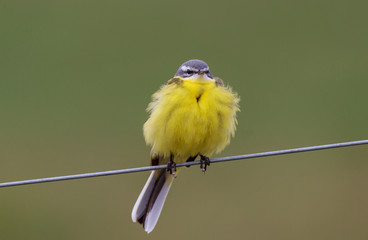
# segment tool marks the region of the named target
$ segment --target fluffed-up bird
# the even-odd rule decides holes
[[[149,118],[144,125],[143,130],[146,143],[151,146],[151,165],[167,164],[167,169],[154,170],[149,177],[133,208],[132,215],[132,220],[143,225],[144,230],[148,233],[154,229],[159,217],[166,198],[173,181],[181,168],[176,169],[176,164],[188,161],[193,161],[199,156],[203,173],[210,163],[209,157],[214,153],[220,153],[230,142],[230,138],[234,135],[237,123],[236,114],[239,110],[239,96],[226,86],[220,78],[213,77],[207,64],[200,60],[189,60],[181,65],[175,75],[152,96],[152,101],[148,106],[147,110],[150,114]]]

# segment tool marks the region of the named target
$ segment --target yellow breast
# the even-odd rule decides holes
[[[152,146],[152,154],[168,156],[173,153],[177,158],[185,161],[188,157],[200,154],[209,156],[215,152],[220,152],[230,141],[230,137],[234,134],[236,126],[236,112],[239,111],[238,104],[239,98],[228,88],[218,86],[212,81],[183,80],[178,83],[174,83],[163,86],[160,90],[153,95],[153,100],[147,110],[151,112],[150,117],[144,125],[144,134],[146,142]]]

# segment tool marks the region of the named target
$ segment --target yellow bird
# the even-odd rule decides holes
[[[210,162],[209,157],[214,153],[220,153],[230,142],[230,138],[234,135],[237,123],[236,114],[239,110],[239,97],[228,87],[224,86],[223,82],[220,78],[213,77],[207,64],[200,60],[189,60],[181,65],[173,78],[169,80],[167,84],[163,86],[152,96],[152,100],[147,109],[150,115],[143,128],[146,143],[152,146],[151,153],[151,165],[167,164],[167,169],[153,170],[136,202],[132,212],[132,221],[141,223],[148,234],[153,230],[158,220],[167,195],[174,179],[177,174],[176,164],[188,161],[194,161],[198,155],[201,162],[200,167],[204,173]]]

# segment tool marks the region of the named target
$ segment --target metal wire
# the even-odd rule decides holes
[[[159,165],[157,166],[151,166],[134,168],[108,171],[88,173],[71,175],[52,177],[19,181],[0,183],[0,187],[6,187],[23,185],[41,183],[68,180],[86,178],[104,176],[122,174],[138,172],[154,170],[159,169],[163,169],[167,167],[167,165]],[[356,141],[314,146],[282,150],[265,152],[233,156],[211,159],[211,163],[225,162],[230,161],[271,156],[287,154],[304,152],[335,148],[345,147],[359,145],[368,144],[368,140],[359,140],[361,141]],[[179,163],[175,166],[180,167],[194,165],[199,165],[200,163],[198,160],[193,162]]]

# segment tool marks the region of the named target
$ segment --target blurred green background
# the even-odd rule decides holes
[[[149,164],[149,152],[142,135],[142,126],[148,116],[145,110],[152,93],[173,76],[180,64],[192,58],[204,59],[210,66],[214,75],[220,77],[237,91],[242,99],[237,133],[231,144],[220,156],[225,156],[364,139],[368,138],[367,90],[368,86],[368,18],[366,1],[187,1],[0,1],[0,182],[144,166]],[[368,145],[347,148],[215,164],[203,175],[197,166],[184,170],[174,183],[157,226],[148,237],[139,225],[131,222],[131,210],[148,176],[147,172],[90,179],[67,181],[0,189],[0,239],[195,239],[368,239]]]

